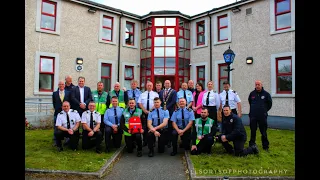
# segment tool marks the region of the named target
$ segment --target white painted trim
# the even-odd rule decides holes
[[[34,84],[34,95],[52,95],[52,92],[39,92],[39,72],[40,56],[45,56],[52,57],[55,59],[54,64],[54,82],[53,91],[55,91],[58,87],[59,77],[59,73],[60,63],[59,54],[55,53],[44,52],[36,51],[35,58],[35,62]]]
[[[126,65],[129,66],[133,66],[134,68],[134,79],[138,81],[138,86],[140,83],[140,77],[138,76],[138,72],[140,69],[141,68],[137,68],[137,64],[135,63],[125,62],[121,62],[121,68],[119,80],[121,85],[124,85],[125,78],[124,80],[125,67]],[[131,89],[131,87],[126,87],[127,90]]]
[[[200,63],[196,63],[192,64],[190,75],[191,75],[190,77],[195,83],[196,85],[197,81],[196,81],[197,79],[197,66],[205,66],[205,82],[204,86],[206,90],[206,85],[209,80],[209,67],[208,62],[198,62]]]
[[[97,80],[100,81],[101,79],[101,69],[102,63],[112,64],[111,71],[111,87],[110,87],[111,89],[116,82],[117,74],[116,68],[117,66],[117,60],[110,60],[98,59],[98,65]]]
[[[191,22],[191,27],[192,35],[191,33],[192,47],[194,49],[199,48],[206,47],[208,46],[209,34],[210,26],[209,28],[210,24],[208,23],[210,23],[208,17],[204,17],[204,18],[199,19],[193,22]],[[197,45],[197,23],[201,21],[204,21],[205,25],[205,30],[204,34],[205,38],[205,44],[203,45]]]
[[[219,64],[223,64],[226,62],[223,60],[217,60],[213,63],[215,63],[214,72],[214,90],[219,93],[220,93],[218,88],[219,84]],[[232,87],[232,71],[230,73],[230,87]],[[230,66],[232,70],[232,65],[232,63]]]
[[[99,42],[103,43],[116,45],[116,44],[118,41],[118,31],[119,27],[118,29],[119,23],[119,17],[113,14],[104,12],[100,12],[100,18],[99,35]],[[112,17],[113,18],[113,22],[112,37],[112,41],[110,42],[102,40],[102,28],[103,30],[102,26],[103,18],[104,14],[106,16]]]
[[[41,24],[41,8],[42,0],[37,0],[36,19],[36,31],[38,32],[42,32],[52,34],[60,35],[60,24],[61,18],[62,4],[61,0],[52,0],[50,1],[57,2],[56,21],[56,29],[55,31],[45,30],[40,28]]]
[[[270,58],[271,64],[271,96],[274,97],[295,97],[295,52],[283,52],[285,53],[271,54],[271,60]],[[276,58],[285,57],[287,56],[291,56],[292,58],[292,94],[277,94],[276,91]]]
[[[227,12],[223,12],[213,15],[213,44],[216,45],[220,44],[229,43],[231,42],[231,28],[232,30],[231,23],[231,12],[229,11]],[[220,16],[224,15],[227,14],[228,22],[228,40],[220,42],[218,42],[218,16]]]
[[[123,47],[133,48],[136,49],[140,47],[140,34],[141,34],[140,30],[139,26],[140,28],[140,22],[132,20],[133,19],[122,18],[121,22],[122,24],[122,33],[121,33],[123,37],[122,39]],[[127,21],[130,22],[134,23],[134,46],[132,46],[126,45],[125,40],[125,35],[126,23]]]
[[[270,2],[270,11],[269,9],[270,15],[270,33],[271,35],[283,33],[288,32],[295,31],[295,0],[291,0],[291,28],[276,31],[275,26],[275,7],[274,0],[269,0]]]

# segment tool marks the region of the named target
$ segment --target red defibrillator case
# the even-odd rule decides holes
[[[141,133],[142,127],[142,125],[140,117],[134,116],[130,118],[129,119],[129,129],[131,132],[131,134],[140,133]]]

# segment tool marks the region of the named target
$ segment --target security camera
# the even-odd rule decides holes
[[[137,64],[137,67],[140,67],[140,64]]]
[[[190,66],[192,66],[191,62],[189,65]]]

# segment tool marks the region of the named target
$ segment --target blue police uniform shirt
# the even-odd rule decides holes
[[[138,106],[138,101],[141,94],[141,92],[137,87],[135,90],[129,89],[128,91],[127,89],[128,98],[133,98],[133,91],[134,91],[136,104],[137,108]]]
[[[183,129],[187,126],[190,121],[194,121],[195,120],[194,113],[191,109],[188,108],[188,110],[185,106],[185,108],[179,108],[173,112],[172,116],[170,120],[176,123],[179,128],[179,129]],[[182,120],[182,112],[183,110],[184,114],[185,127],[183,127]]]
[[[109,126],[112,126],[114,124],[119,126],[120,125],[120,121],[122,114],[124,110],[124,108],[117,106],[116,109],[116,111],[118,119],[118,124],[116,124],[115,119],[114,107],[112,107],[106,110],[104,117],[104,123]]]
[[[155,127],[159,125],[158,122],[158,118],[157,109],[155,108],[154,110],[149,113],[148,114],[148,121],[153,121],[152,123],[153,127]],[[159,109],[160,123],[161,124],[163,123],[163,119],[166,118],[170,119],[169,118],[169,112],[168,110],[164,110],[161,108],[157,108]]]
[[[185,90],[186,91],[187,105],[191,102],[193,101],[193,96],[191,91],[189,90]],[[181,88],[181,90],[177,92],[177,98],[176,102],[178,103],[180,98],[184,98],[184,90],[182,90]]]

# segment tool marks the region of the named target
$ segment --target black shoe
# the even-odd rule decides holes
[[[63,151],[63,148],[61,147],[59,147],[57,148],[58,152],[59,152]]]
[[[102,153],[100,149],[96,149],[96,153],[101,154]]]
[[[110,151],[109,147],[108,149],[107,147],[105,150],[106,153],[109,153]]]
[[[259,151],[256,145],[252,145],[251,147],[254,154],[258,154],[259,152]]]
[[[142,151],[138,151],[137,153],[137,157],[141,157],[142,155]]]
[[[176,152],[171,152],[170,155],[172,156],[174,156],[178,153]]]
[[[151,157],[155,156],[154,155],[154,151],[153,150],[149,150],[148,156]]]
[[[262,148],[267,152],[269,152],[269,148],[267,147],[268,148]]]

